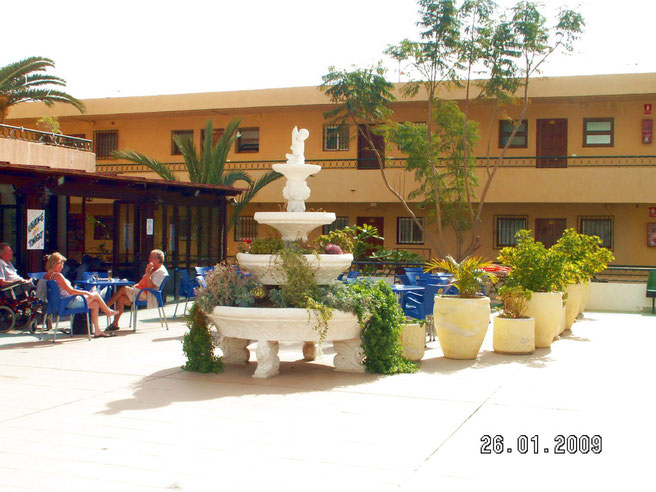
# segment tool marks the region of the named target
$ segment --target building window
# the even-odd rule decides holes
[[[327,234],[335,230],[343,229],[349,225],[349,218],[344,216],[338,216],[333,224],[324,225],[322,229],[322,234]]]
[[[250,153],[259,152],[259,139],[260,133],[259,128],[240,128],[240,135],[237,139],[236,144],[236,153]]]
[[[179,139],[184,138],[191,138],[193,141],[194,134],[194,130],[173,130],[171,133],[171,155],[181,155],[182,153],[175,142],[175,136]]]
[[[524,119],[519,126],[515,135],[510,143],[509,148],[528,148],[528,122]],[[504,148],[514,129],[516,122],[508,120],[499,120],[499,148]]]
[[[605,216],[582,216],[578,218],[579,232],[583,234],[597,236],[601,238],[602,242],[601,246],[606,248],[613,249],[613,217]]]
[[[583,136],[583,146],[588,147],[610,147],[614,146],[614,118],[585,118],[583,127],[584,131]]]
[[[525,229],[527,229],[528,217],[524,216],[495,216],[495,247],[497,249],[509,246],[516,246],[516,241],[515,236],[518,231]]]
[[[114,235],[114,215],[110,216],[97,216],[93,217],[94,231],[94,240],[106,240],[113,239]]]
[[[397,244],[424,244],[424,235],[423,231],[424,225],[424,217],[417,218],[417,219],[421,225],[421,228],[417,226],[413,218],[409,217],[397,217]]]
[[[214,130],[213,128],[212,139],[212,148],[213,148],[221,137],[225,133],[225,129],[223,128],[215,128]],[[201,141],[200,140],[201,148],[202,149],[204,149],[205,141],[205,129],[201,129],[200,131],[200,135]]]
[[[118,130],[107,130],[105,131],[94,131],[94,151],[97,159],[103,159],[112,158],[112,152],[118,150]]]
[[[252,240],[257,238],[257,222],[255,221],[253,216],[239,216],[234,231],[234,240],[237,241]]]
[[[349,125],[324,125],[323,141],[324,139],[323,150],[326,151],[345,151],[349,150]]]

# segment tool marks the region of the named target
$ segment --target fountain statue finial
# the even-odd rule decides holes
[[[291,146],[292,154],[286,154],[287,162],[288,164],[297,165],[303,165],[305,160],[304,153],[304,142],[309,136],[309,131],[306,129],[301,129],[300,132],[296,126],[295,126],[292,132],[292,142]]]

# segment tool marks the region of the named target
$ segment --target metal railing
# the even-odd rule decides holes
[[[90,140],[65,135],[52,132],[45,132],[26,128],[0,124],[0,137],[15,139],[55,146],[75,149],[92,152],[93,148],[92,141]]]
[[[506,157],[501,160],[497,157],[488,158],[482,157],[476,157],[476,167],[482,168],[498,164],[501,168],[542,168],[550,169],[569,168],[656,167],[656,155],[617,155],[613,156],[558,156],[540,157],[534,156],[512,157]],[[324,170],[345,169],[372,169],[372,164],[377,162],[371,159],[315,159],[307,158],[307,162],[321,165]],[[284,163],[284,160],[253,160],[243,161],[229,160],[226,165],[227,169],[261,171],[270,170],[272,165],[276,163]],[[107,172],[138,172],[148,170],[145,166],[129,163],[99,163],[98,167]],[[387,158],[386,163],[386,168],[404,168],[406,164],[406,158]],[[182,171],[186,170],[185,162],[165,163],[173,171]],[[440,167],[444,167],[448,164],[444,160],[440,163]],[[378,169],[374,165],[373,169]]]

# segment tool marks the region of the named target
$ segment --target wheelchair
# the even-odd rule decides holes
[[[44,304],[36,297],[35,290],[28,291],[17,295],[15,291],[21,284],[15,284],[0,289],[0,332],[5,332],[12,329],[27,331],[35,334],[39,322],[43,319],[45,308]]]

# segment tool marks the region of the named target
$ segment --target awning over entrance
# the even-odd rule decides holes
[[[212,263],[225,259],[226,235],[226,204],[229,198],[239,195],[243,190],[234,187],[169,181],[158,179],[37,166],[13,164],[0,161],[0,184],[13,185],[16,205],[16,246],[19,263],[26,271],[40,271],[42,254],[57,250],[66,253],[68,244],[63,244],[61,229],[70,227],[69,197],[82,197],[82,218],[87,219],[83,206],[91,199],[113,200],[115,230],[113,234],[113,267],[115,272],[131,268],[140,269],[152,248],[160,248],[168,252],[167,265],[189,267],[193,263]],[[27,250],[27,209],[46,210],[46,238],[44,250]],[[66,203],[62,209],[61,199]]]

